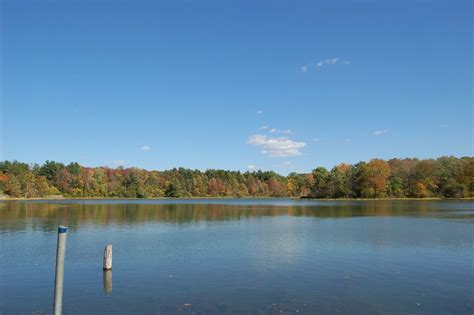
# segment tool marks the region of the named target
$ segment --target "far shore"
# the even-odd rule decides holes
[[[176,198],[168,197],[144,198],[135,198],[113,197],[53,197],[55,198],[46,197],[24,198],[25,197],[17,198],[13,198],[1,196],[0,201],[25,201],[46,200],[55,201],[62,200],[60,201],[79,200],[228,200],[232,199],[249,200],[261,200],[265,199],[284,200],[298,200],[321,201],[432,201],[455,200],[474,200],[474,197],[454,198],[442,198],[438,197],[420,198],[409,198],[405,197],[397,198],[392,197],[382,198],[310,198],[302,197],[298,198],[292,197],[229,197],[222,196],[218,197],[180,197]]]

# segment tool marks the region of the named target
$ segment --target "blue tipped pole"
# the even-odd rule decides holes
[[[67,232],[68,228],[64,226],[58,226],[58,233],[57,250],[56,261],[55,284],[54,307],[54,315],[60,315],[62,312],[62,301],[63,291],[64,269],[64,263],[66,246]]]

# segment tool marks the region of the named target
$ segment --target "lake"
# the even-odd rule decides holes
[[[315,314],[376,314],[380,313],[451,314],[472,314],[474,310],[474,201],[324,201],[273,199],[214,199],[210,200],[84,200],[0,201],[0,314],[45,314],[53,311],[55,255],[58,225],[68,225],[63,306],[63,314],[128,314],[132,313],[161,314],[189,313],[200,314]],[[113,270],[106,274],[102,271],[102,257],[105,244],[113,244]]]

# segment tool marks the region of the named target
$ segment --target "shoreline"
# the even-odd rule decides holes
[[[0,201],[32,201],[47,200],[54,201],[61,200],[65,201],[74,200],[227,200],[231,199],[250,200],[262,200],[266,199],[283,200],[297,200],[320,201],[433,201],[456,200],[474,200],[474,197],[454,198],[429,197],[427,198],[410,198],[404,197],[396,198],[392,197],[382,198],[323,198],[289,197],[270,197],[272,196],[264,197],[224,197],[181,197],[177,198],[169,197],[143,198],[108,197],[72,197],[50,198],[46,197],[24,198],[25,197],[17,198],[10,198],[0,197]]]

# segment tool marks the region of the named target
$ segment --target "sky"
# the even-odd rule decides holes
[[[341,162],[350,163],[377,158],[434,158],[445,155],[473,156],[473,5],[471,1],[156,1],[43,1],[3,0],[1,6],[1,110],[0,159],[36,163],[52,160],[68,163],[74,161],[86,166],[134,166],[152,170],[162,170],[180,166],[193,169],[274,170],[280,173],[308,172],[318,166],[332,167]]]

